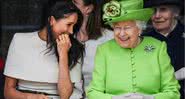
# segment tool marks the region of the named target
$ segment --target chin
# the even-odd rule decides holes
[[[159,26],[154,28],[158,31],[161,31],[166,29],[166,27],[162,27],[161,25],[161,27]]]
[[[128,44],[126,44],[123,42],[119,40],[116,40],[117,44],[123,48],[128,48],[129,47]]]
[[[162,24],[156,24],[154,25],[155,29],[160,30],[164,30],[162,29],[168,28],[168,25],[164,23],[160,23]]]
[[[118,44],[123,48],[130,48],[130,46],[126,44]]]

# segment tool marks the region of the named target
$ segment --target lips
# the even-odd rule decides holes
[[[154,21],[154,23],[164,23],[166,21]]]
[[[130,39],[130,37],[119,37],[119,40],[124,41],[126,41]]]

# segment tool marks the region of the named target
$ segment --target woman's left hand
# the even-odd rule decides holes
[[[68,52],[71,46],[71,42],[68,34],[63,34],[59,35],[60,36],[56,39],[57,45],[57,49],[59,56],[61,56],[65,53],[69,53]]]

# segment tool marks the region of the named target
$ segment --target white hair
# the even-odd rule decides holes
[[[169,9],[171,10],[173,14],[179,15],[180,13],[180,7],[176,5],[168,5]]]
[[[142,30],[145,30],[146,28],[146,23],[148,22],[138,20],[134,21],[136,22],[136,24],[138,27],[139,28]]]

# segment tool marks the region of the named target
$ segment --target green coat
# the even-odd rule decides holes
[[[164,42],[159,41],[150,37],[144,37],[142,42],[135,48],[131,49],[126,49],[121,47],[117,44],[115,40],[111,40],[98,47],[95,59],[95,67],[93,73],[93,78],[87,92],[87,95],[89,99],[111,99],[112,96],[117,95],[136,92],[136,93],[140,93],[144,94],[153,95],[155,96],[155,99],[179,99],[180,95],[178,90],[180,86],[175,78],[174,74],[174,70],[171,64],[170,63],[170,59],[167,53],[166,48],[166,43]]]

